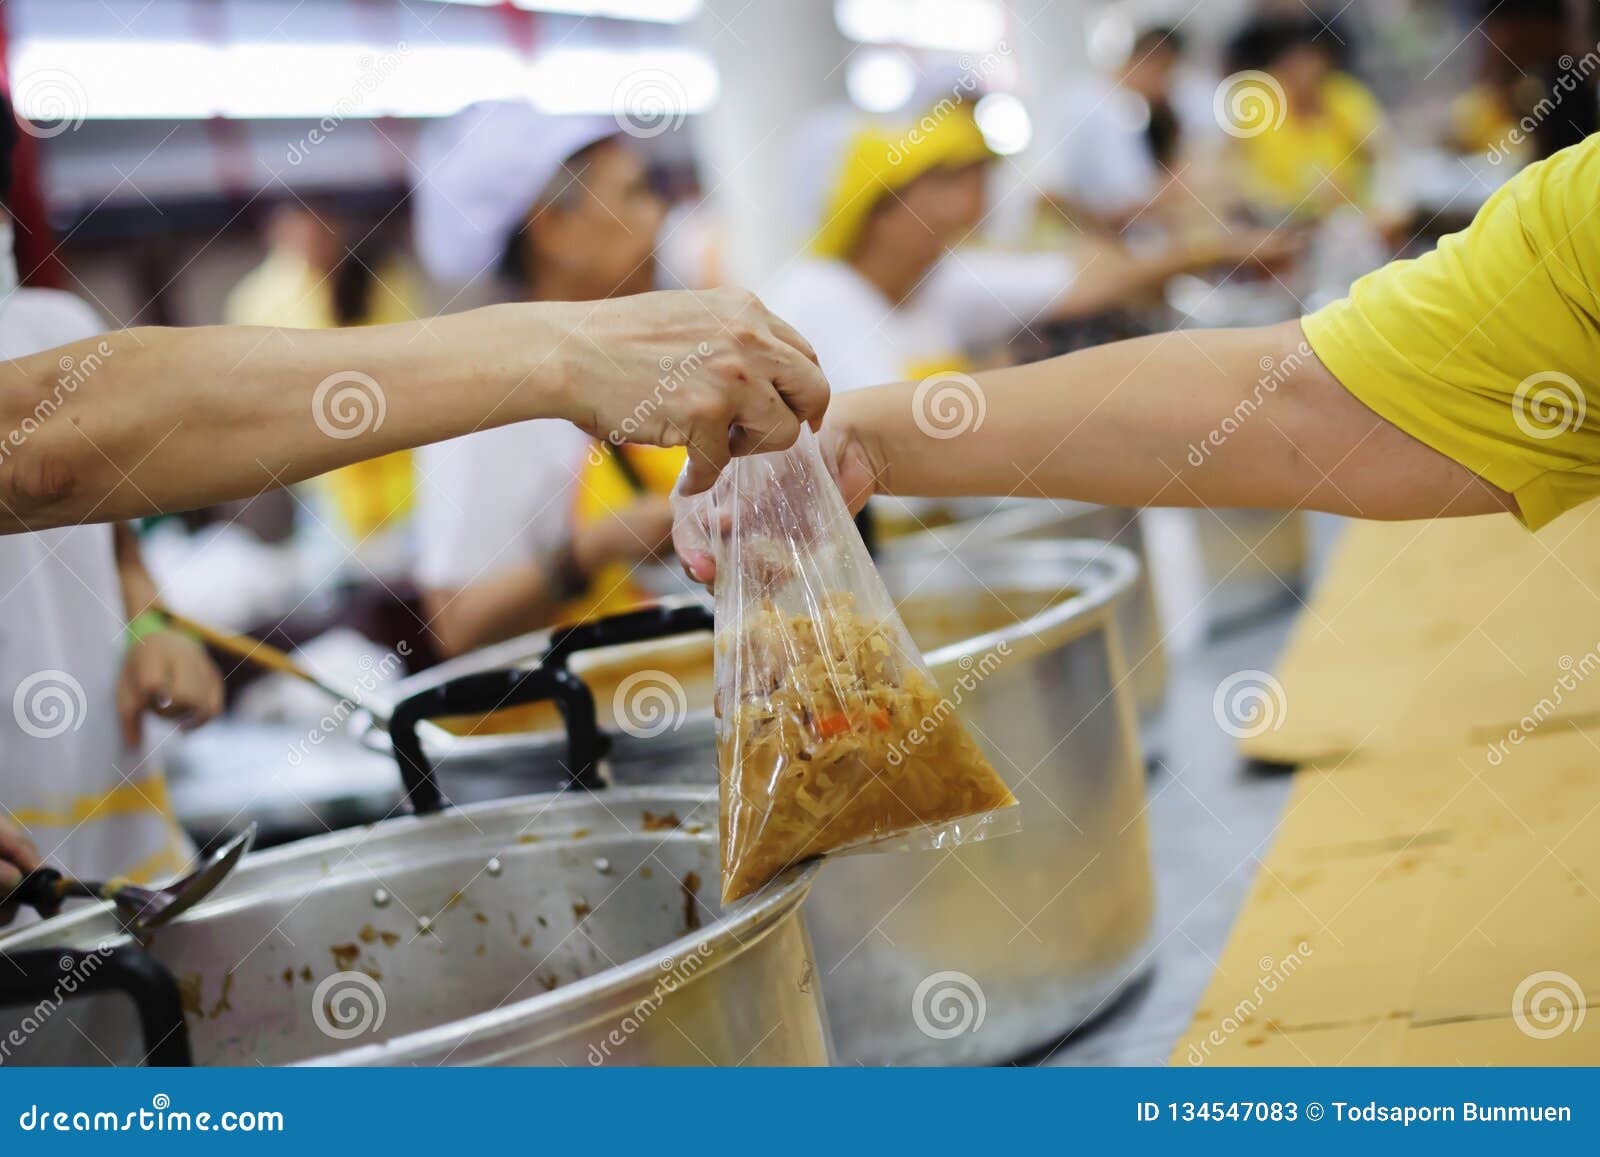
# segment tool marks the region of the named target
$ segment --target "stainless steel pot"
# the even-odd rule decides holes
[[[932,669],[989,755],[1022,801],[1023,833],[949,852],[842,858],[826,864],[807,910],[839,1055],[846,1062],[995,1063],[1051,1041],[1085,1021],[1133,977],[1152,915],[1151,871],[1143,812],[1143,767],[1117,612],[1138,581],[1139,563],[1127,550],[1094,541],[998,542],[893,551],[880,568]],[[588,681],[610,752],[598,763],[599,776],[615,784],[667,777],[676,782],[716,782],[709,633],[701,632],[573,654],[564,664]],[[516,713],[481,719],[418,726],[422,759],[438,768],[450,793],[565,777],[572,768],[569,739],[548,724]],[[983,1022],[956,1034],[937,1019],[951,999],[938,978],[947,972],[966,977],[983,992]],[[474,658],[489,665],[534,658],[550,640],[536,635]],[[467,663],[412,679],[403,691],[460,683]],[[642,716],[636,700],[647,687],[667,713]],[[917,1011],[912,998],[933,999],[932,1011]]]
[[[923,552],[933,545],[972,547],[983,543],[1071,539],[1095,540],[1126,548],[1137,557],[1142,570],[1130,593],[1119,603],[1118,616],[1146,754],[1153,754],[1165,745],[1162,728],[1167,680],[1165,636],[1157,604],[1138,509],[1077,502],[1039,499],[966,499],[950,504],[956,522],[885,543],[880,554],[892,558],[901,552]]]
[[[1153,912],[1150,854],[1144,818],[1144,773],[1116,610],[1138,578],[1138,563],[1128,552],[1101,544],[1059,541],[984,545],[951,553],[941,547],[919,555],[896,553],[879,564],[889,586],[959,614],[964,606],[984,620],[994,601],[1056,595],[1038,612],[931,651],[926,657],[967,724],[1020,799],[1023,829],[1015,835],[927,855],[841,858],[828,862],[806,907],[841,1059],[870,1063],[994,1064],[1050,1044],[1106,1006],[1142,965]],[[1064,586],[1080,593],[1060,598]]]
[[[1296,603],[1303,592],[1307,563],[1307,523],[1304,513],[1243,509],[1195,510],[1202,572],[1207,591],[1204,601],[1205,620],[1210,634],[1224,634],[1266,612]]]
[[[157,934],[148,953],[177,978],[183,1024],[198,1064],[728,1064],[815,1065],[829,1062],[827,1030],[811,947],[799,913],[816,867],[796,869],[751,902],[725,914],[717,906],[716,802],[704,788],[666,788],[535,796],[339,832],[248,857],[219,893]],[[137,1064],[161,1026],[140,1024],[127,998],[103,994],[67,1001],[40,1018],[36,996],[24,1012],[0,1007],[0,1041],[13,1026],[30,1027],[4,1063]],[[49,970],[68,949],[75,969],[95,975],[101,947],[137,953],[110,913],[99,907],[36,924],[0,941],[0,952]],[[0,963],[0,997],[15,982]]]

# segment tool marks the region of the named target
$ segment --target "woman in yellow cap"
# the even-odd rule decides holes
[[[649,597],[639,573],[665,543],[672,522],[668,496],[684,461],[683,451],[630,445],[626,430],[599,442],[566,423],[544,421],[485,431],[420,452],[416,572],[430,629],[444,655],[451,655],[547,625],[622,610]],[[481,286],[499,280],[506,290],[529,301],[591,301],[637,294],[654,288],[656,243],[666,209],[615,118],[544,116],[523,100],[479,104],[423,131],[414,204],[418,249],[425,269],[444,284]],[[647,385],[660,393],[674,387],[681,361],[700,357],[691,344],[652,371]]]
[[[998,254],[951,248],[967,239],[974,226],[974,189],[981,189],[981,168],[994,159],[965,102],[948,98],[908,123],[867,122],[833,111],[821,114],[801,137],[803,153],[796,178],[818,187],[807,212],[811,251],[791,262],[762,293],[763,300],[811,341],[834,391],[841,392],[897,378],[917,379],[969,369],[969,351],[998,342],[1029,325],[1094,313],[1126,302],[1181,272],[1283,256],[1287,243],[1256,230],[1239,230],[1212,242],[1149,257],[1104,253],[1078,267],[1064,252]]]

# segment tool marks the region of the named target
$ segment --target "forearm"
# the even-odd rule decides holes
[[[1054,306],[1051,316],[1062,320],[1097,314],[1113,308],[1128,306],[1135,298],[1163,286],[1173,276],[1207,266],[1215,261],[1214,255],[1189,248],[1175,248],[1153,255],[1135,256],[1117,247],[1107,246],[1096,251],[1077,272],[1071,285]]]
[[[1118,505],[1310,508],[1370,518],[1405,518],[1509,509],[1510,499],[1459,465],[1410,438],[1357,401],[1322,367],[1294,323],[1256,329],[1177,332],[1106,345],[1035,364],[977,376],[984,419],[973,428],[942,440],[925,433],[935,394],[922,398],[923,421],[916,420],[916,383],[847,394],[836,400],[828,421],[855,432],[867,450],[880,492],[924,496],[984,495],[1068,498]]]
[[[562,333],[532,334],[526,312],[514,320],[495,307],[423,322],[333,331],[224,327],[124,330],[0,365],[0,419],[11,433],[0,442],[0,531],[13,532],[93,520],[107,521],[243,497],[356,461],[489,426],[559,413],[557,395],[564,386],[557,357],[542,363],[525,351],[556,350]]]
[[[127,523],[117,523],[114,527],[114,539],[115,559],[126,620],[130,621],[159,602],[159,590],[144,564],[137,533]]]

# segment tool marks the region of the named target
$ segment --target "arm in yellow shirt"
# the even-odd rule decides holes
[[[1600,136],[1524,170],[1486,204],[1472,224],[1421,259],[1394,263],[1357,282],[1348,297],[1298,321],[1265,328],[1171,333],[1095,348],[1034,365],[979,375],[968,387],[977,397],[964,410],[946,398],[942,413],[970,416],[959,433],[940,422],[939,391],[910,382],[845,395],[834,403],[822,439],[850,499],[860,503],[869,492],[937,496],[971,494],[1074,498],[1112,504],[1307,508],[1378,520],[1512,511],[1533,529],[1600,492]]]

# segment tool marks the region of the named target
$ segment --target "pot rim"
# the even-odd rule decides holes
[[[1006,645],[1008,659],[1026,657],[1065,643],[1107,622],[1116,604],[1130,592],[1142,572],[1138,556],[1125,547],[1095,539],[981,540],[952,546],[940,540],[925,540],[887,549],[879,563],[885,572],[914,565],[916,559],[973,556],[981,568],[1004,567],[1011,581],[1016,582],[1015,567],[1031,558],[1079,566],[1084,589],[1032,616],[927,652],[924,657],[930,668],[959,667],[962,661]],[[463,736],[453,734],[429,720],[417,725],[425,754],[440,767],[562,748],[566,738],[556,730]],[[530,667],[549,633],[536,632],[466,655],[397,684],[398,694],[410,694],[471,670],[481,670],[498,662]],[[611,759],[647,757],[662,750],[663,737],[648,742],[612,733]],[[705,633],[698,633],[652,642],[626,644],[591,653],[607,655],[613,664],[630,649],[648,651],[688,645]],[[686,714],[679,729],[699,733],[711,725],[713,710],[708,706]],[[388,736],[371,726],[360,737],[365,747],[388,752]],[[663,600],[663,605],[679,605],[696,601],[688,598]]]

